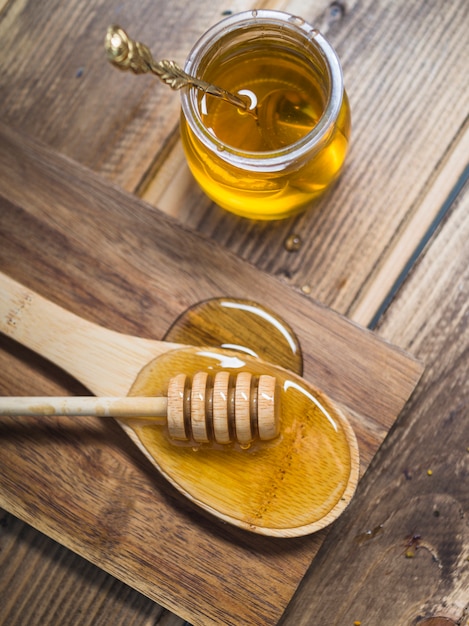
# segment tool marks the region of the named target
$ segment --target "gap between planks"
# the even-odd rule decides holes
[[[390,245],[383,255],[381,262],[370,276],[354,305],[347,313],[347,317],[364,326],[374,328],[390,299],[414,265],[434,229],[435,221],[439,223],[451,206],[468,173],[467,166],[467,156],[469,152],[469,119],[454,140],[417,201],[411,209],[402,225],[396,232]]]
[[[179,131],[177,128],[172,134],[173,141],[168,142],[168,148],[163,159],[158,159],[158,163],[152,169],[152,175],[140,184],[136,191],[137,195],[148,203],[174,218],[181,219],[181,209],[184,205],[184,201],[197,186],[188,168],[179,135]]]
[[[435,220],[440,221],[449,209],[465,174],[467,175],[467,156],[469,152],[469,121],[467,121],[440,162],[431,179],[396,233],[391,244],[385,252],[379,265],[375,268],[347,316],[362,326],[374,327],[395,292],[418,258],[435,225]],[[187,166],[181,143],[177,140],[157,174],[142,194],[142,198],[168,214],[180,220],[184,219],[182,213],[185,202],[198,189]]]

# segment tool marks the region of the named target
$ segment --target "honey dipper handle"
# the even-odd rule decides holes
[[[45,416],[67,415],[76,416],[89,416],[127,418],[144,417],[154,418],[156,424],[166,424],[167,398],[159,397],[125,397],[121,398],[113,397],[76,396],[74,397],[0,397],[0,416],[11,416],[22,415]]]

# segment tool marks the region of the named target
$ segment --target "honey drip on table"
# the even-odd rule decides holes
[[[276,364],[301,376],[303,372],[303,357],[299,340],[292,328],[274,311],[251,300],[224,297],[209,299],[195,304],[185,311],[171,326],[164,337],[165,341],[194,346],[214,346],[224,349],[233,350],[264,361]]]

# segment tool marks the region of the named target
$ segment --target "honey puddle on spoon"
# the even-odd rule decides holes
[[[203,508],[235,524],[263,534],[295,536],[315,531],[333,520],[343,509],[352,496],[358,477],[358,464],[353,462],[352,450],[356,449],[355,436],[348,422],[328,400],[293,373],[238,353],[230,353],[214,348],[188,348],[165,353],[144,367],[131,389],[130,395],[166,395],[168,379],[180,372],[192,375],[201,369],[210,373],[227,370],[235,374],[242,370],[257,375],[265,373],[277,376],[280,393],[280,436],[269,442],[254,442],[246,449],[235,443],[226,445],[178,443],[170,440],[166,429],[139,422],[128,421],[153,461],[170,482]]]

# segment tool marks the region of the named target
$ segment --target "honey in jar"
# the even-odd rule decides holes
[[[246,110],[198,90],[190,89],[182,95],[181,135],[189,166],[195,178],[209,197],[220,206],[236,214],[253,219],[278,219],[287,217],[307,208],[329,188],[339,175],[346,155],[350,131],[350,110],[337,55],[323,36],[304,20],[279,11],[259,10],[230,16],[208,31],[195,46],[186,63],[185,71],[245,99]]]

